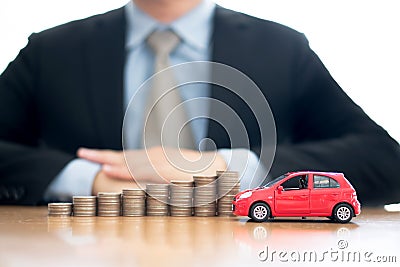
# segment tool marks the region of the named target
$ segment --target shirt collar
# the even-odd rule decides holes
[[[171,23],[166,25],[159,22],[145,13],[134,4],[132,0],[125,6],[125,11],[127,19],[127,24],[126,47],[129,48],[133,48],[143,43],[150,33],[157,29],[163,29],[170,28],[176,32],[182,40],[183,42],[196,49],[203,50],[208,48],[210,42],[212,31],[212,21],[215,8],[215,4],[209,0],[203,0],[199,5],[189,12]]]

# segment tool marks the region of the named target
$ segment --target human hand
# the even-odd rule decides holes
[[[92,187],[92,195],[96,195],[100,192],[120,192],[124,189],[128,189],[139,188],[138,184],[133,181],[134,180],[129,180],[115,179],[115,177],[110,176],[105,173],[104,171],[100,170],[97,174],[94,180]]]
[[[129,180],[133,178],[139,184],[148,182],[155,183],[168,183],[172,180],[182,180],[191,181],[193,175],[215,175],[216,170],[226,170],[226,164],[222,157],[216,151],[202,152],[185,149],[154,147],[149,149],[135,150],[124,151],[103,150],[99,150],[83,148],[79,149],[77,155],[82,158],[98,163],[102,164],[102,172],[110,177],[122,180]]]

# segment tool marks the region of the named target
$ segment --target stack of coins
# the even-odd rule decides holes
[[[193,198],[193,181],[171,181],[170,190],[170,216],[192,216],[193,206],[192,200]]]
[[[72,208],[72,203],[49,203],[48,206],[48,214],[49,216],[60,217],[71,216]]]
[[[218,201],[217,210],[218,216],[233,216],[232,209],[232,201],[235,195],[239,193],[240,189],[240,185],[239,176],[238,172],[232,171],[217,171],[218,181]]]
[[[125,216],[145,216],[146,214],[146,202],[145,204],[146,197],[146,193],[144,190],[138,189],[123,189],[122,192],[122,215]]]
[[[120,216],[121,204],[120,198],[121,194],[119,193],[98,193],[98,216]]]
[[[96,203],[97,197],[95,196],[73,196],[73,215],[76,216],[96,216]]]
[[[147,198],[146,209],[147,207],[147,215],[150,216],[168,216],[169,212],[168,212],[169,190],[169,185],[167,184],[147,184],[146,186]]]
[[[215,216],[216,214],[216,200],[217,186],[216,182],[217,176],[194,176],[193,178],[195,183],[194,194],[194,212],[195,216],[200,216],[204,217]]]

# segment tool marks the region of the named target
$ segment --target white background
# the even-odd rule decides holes
[[[398,0],[327,0],[323,1],[319,0],[215,0],[222,6],[287,25],[306,34],[312,47],[320,57],[338,83],[372,118],[385,128],[396,140],[400,141],[399,107],[400,71],[400,36],[399,32],[400,20],[398,5]],[[37,32],[47,28],[73,20],[104,12],[124,5],[129,0],[110,0],[106,1],[92,0],[71,0],[67,1],[47,0],[2,0],[0,4],[0,73],[4,70],[9,62],[14,59],[20,49],[26,45],[28,36],[33,32]]]

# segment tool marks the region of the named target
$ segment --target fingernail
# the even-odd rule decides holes
[[[111,171],[112,167],[109,165],[103,165],[102,167],[103,171],[107,171],[105,172],[110,171]]]
[[[79,148],[78,151],[79,154],[86,154],[90,153],[90,149],[86,148]]]

